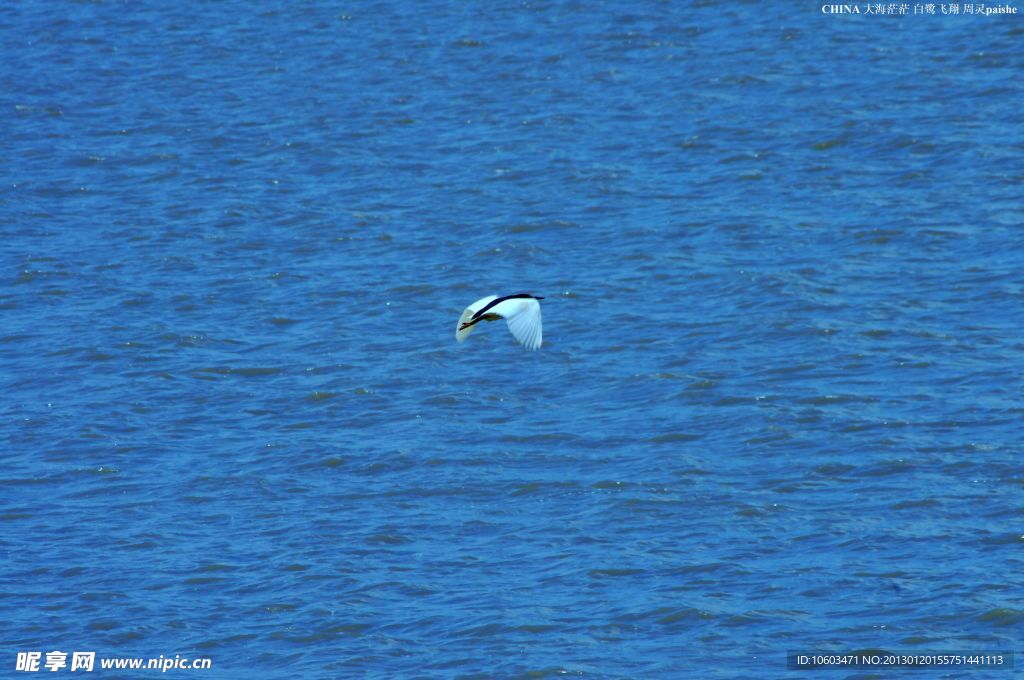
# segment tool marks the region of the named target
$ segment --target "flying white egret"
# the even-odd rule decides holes
[[[491,295],[478,300],[467,307],[460,317],[456,330],[456,341],[462,343],[480,321],[493,321],[504,318],[507,322],[510,331],[517,341],[528,349],[535,350],[542,345],[542,321],[539,300],[544,298],[525,293],[520,293],[501,297]]]

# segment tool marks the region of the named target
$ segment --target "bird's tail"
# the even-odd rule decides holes
[[[475,312],[472,306],[466,309],[462,314],[456,327],[456,331],[455,335],[457,342],[462,343],[473,330],[477,325],[475,324],[464,327],[465,324],[469,323]]]

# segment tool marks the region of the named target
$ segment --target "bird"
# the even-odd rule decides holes
[[[527,349],[534,350],[540,348],[542,341],[542,320],[539,300],[545,298],[526,293],[518,293],[501,297],[491,295],[480,299],[468,306],[462,314],[457,325],[455,335],[457,342],[462,343],[480,321],[493,321],[504,318],[514,338]]]

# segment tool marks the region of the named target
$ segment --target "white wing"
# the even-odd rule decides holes
[[[517,299],[504,302],[493,308],[506,318],[509,329],[516,340],[528,349],[535,350],[542,345],[542,320],[540,304],[536,299]],[[518,303],[511,310],[506,310],[506,306],[513,302]]]
[[[462,343],[479,323],[464,330],[459,330],[463,323],[468,322],[476,312],[498,297],[494,295],[491,295],[480,299],[473,303],[464,310],[456,326],[456,331],[455,335],[457,342]]]

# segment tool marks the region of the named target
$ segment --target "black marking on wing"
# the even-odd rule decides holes
[[[504,301],[512,299],[520,299],[524,298],[529,299],[542,299],[526,293],[519,293],[516,294],[500,297],[492,301],[475,313],[471,319],[472,320],[476,320],[493,307]]]

